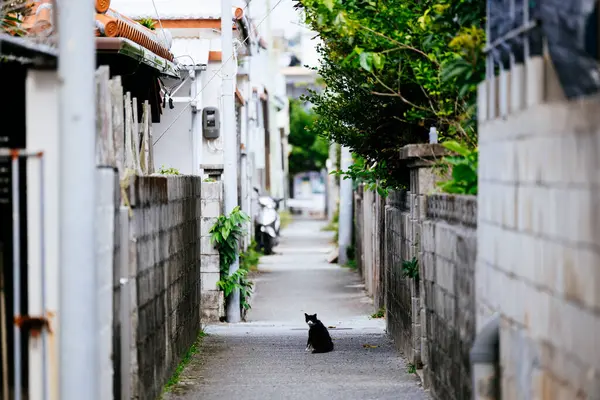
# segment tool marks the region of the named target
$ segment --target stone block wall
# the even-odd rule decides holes
[[[221,180],[216,182],[202,182],[201,207],[202,218],[201,219],[201,264],[202,286],[202,316],[203,322],[216,321],[225,316],[225,312],[223,292],[218,289],[217,283],[220,279],[220,261],[218,252],[211,242],[209,231],[217,220],[217,217],[223,213],[223,185]]]
[[[421,312],[422,339],[421,343],[425,385],[429,387],[433,398],[443,400],[456,400],[471,399],[471,376],[469,358],[469,353],[475,334],[475,294],[474,281],[477,250],[477,200],[475,196],[456,196],[439,194],[427,196],[427,218],[422,225],[420,253],[420,275],[422,307]]]
[[[363,243],[365,239],[364,234],[364,219],[363,196],[364,190],[363,185],[359,185],[354,194],[354,202],[353,206],[354,220],[354,232],[355,258],[357,264],[357,268],[360,274],[364,277],[364,264],[363,260],[364,256]]]
[[[364,189],[364,185],[360,184],[355,194],[354,205],[355,256],[359,270],[365,281],[365,289],[368,295],[373,298],[375,311],[385,306],[385,272],[383,266],[383,251],[385,230],[384,217],[385,199],[375,192]]]
[[[413,314],[413,286],[410,280],[403,276],[402,265],[405,255],[403,251],[405,247],[406,233],[403,218],[406,196],[406,192],[401,191],[397,192],[390,192],[386,200],[385,213],[385,234],[384,238],[385,246],[384,260],[385,266],[386,310],[387,331],[394,340],[396,346],[407,358],[411,363],[415,363],[415,354],[420,354],[420,344],[418,350],[413,338],[413,315],[418,316],[418,308]],[[420,340],[420,331],[418,336]]]
[[[375,290],[374,262],[373,235],[377,221],[374,220],[373,209],[375,194],[373,191],[367,190],[363,190],[362,209],[363,220],[362,227],[362,233],[361,235],[363,239],[361,242],[362,250],[362,264],[363,276],[365,283],[365,287],[367,294],[372,298]]]
[[[113,276],[115,224],[115,211],[120,199],[118,194],[117,175],[113,168],[98,167],[96,171],[96,188],[97,186],[95,237],[95,260],[97,289],[96,294],[98,301],[98,335],[96,345],[100,353],[100,369],[98,378],[100,393],[100,398],[111,398],[113,394],[113,385],[114,367],[112,358],[114,353],[113,342]]]
[[[201,212],[206,210],[201,205],[201,178],[180,176],[159,177],[155,175],[131,178],[127,193],[133,214],[129,224],[130,234],[129,251],[131,272],[134,282],[132,286],[133,310],[131,317],[132,331],[131,343],[134,348],[131,362],[132,368],[132,398],[153,400],[157,398],[186,351],[194,342],[201,327],[200,313],[201,297]]]
[[[570,101],[564,99],[550,62],[541,58],[534,58],[519,66],[526,74],[507,74],[514,80],[527,78],[526,85],[517,82],[508,89],[510,95],[502,97],[503,101],[525,98],[527,102],[499,104],[504,113],[501,118],[495,113],[500,99],[489,89],[496,81],[483,82],[479,92],[480,109],[490,111],[479,116],[479,161],[478,257],[476,271],[477,327],[481,327],[493,312],[501,314],[500,346],[501,350],[502,399],[599,399],[600,388],[600,197],[598,153],[600,138],[600,116],[597,99]]]

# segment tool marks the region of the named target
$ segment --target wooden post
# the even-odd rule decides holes
[[[133,128],[131,100],[131,96],[129,92],[127,92],[124,97],[125,105],[125,155],[124,163],[126,169],[135,170],[135,163],[133,135],[132,136]]]
[[[122,178],[124,173],[125,159],[125,135],[124,112],[124,105],[123,90],[120,76],[115,76],[110,82],[110,86],[112,110],[112,116],[113,136],[115,160],[115,166],[119,172],[119,177]]]
[[[147,102],[144,102],[142,112],[142,117],[140,135],[141,139],[140,152],[140,166],[143,174],[146,175],[148,170],[147,149]]]
[[[155,172],[153,152],[153,148],[152,125],[152,114],[151,107],[147,101],[147,110],[148,132],[148,174],[152,174]]]
[[[114,148],[113,139],[113,131],[111,97],[109,85],[109,68],[106,66],[100,66],[95,73],[96,87],[96,164],[99,166],[115,166]]]
[[[134,162],[135,170],[138,175],[143,175],[143,172],[141,168],[140,157],[140,132],[138,119],[138,115],[137,98],[132,98],[132,130],[133,146]]]

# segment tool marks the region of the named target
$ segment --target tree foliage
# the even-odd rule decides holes
[[[364,160],[373,180],[386,180],[386,186],[393,187],[401,185],[398,149],[407,144],[427,141],[430,126],[436,126],[441,140],[452,138],[472,149],[476,142],[475,104],[476,86],[484,76],[484,60],[483,56],[485,3],[478,0],[424,0],[420,1],[390,0],[300,0],[299,5],[304,8],[307,24],[319,33],[323,43],[319,49],[323,61],[318,71],[327,86],[323,92],[310,94],[309,99],[319,117],[310,129],[349,147]]]
[[[290,102],[290,134],[288,138],[289,143],[292,147],[289,159],[289,166],[290,176],[300,172],[313,171],[318,171],[325,167],[325,162],[328,157],[328,142],[326,138],[313,129],[308,129],[314,124],[317,119],[317,115],[313,112],[305,109],[300,101],[291,99]]]

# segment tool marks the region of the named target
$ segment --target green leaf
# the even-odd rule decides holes
[[[385,56],[382,55],[377,53],[372,53],[373,59],[373,64],[377,70],[382,70],[384,66],[385,62]]]
[[[325,6],[329,11],[333,11],[334,5],[335,5],[335,1],[333,0],[323,0],[323,3]]]
[[[460,164],[453,167],[452,172],[452,176],[455,181],[473,182],[477,180],[477,172],[472,169],[471,167],[466,164]]]
[[[442,146],[451,151],[459,154],[465,157],[466,157],[471,153],[468,149],[457,142],[453,140],[450,141],[442,142]]]
[[[371,66],[372,58],[372,54],[367,52],[363,52],[359,54],[360,66],[367,71],[371,71],[372,70]]]

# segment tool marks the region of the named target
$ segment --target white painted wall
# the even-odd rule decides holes
[[[221,62],[209,62],[207,70],[202,73],[201,78],[203,90],[202,96],[203,102],[203,107],[218,107],[222,126],[223,116],[223,104],[221,95],[222,91],[221,87],[222,81],[220,71],[222,64]],[[201,165],[223,165],[224,161],[223,144],[223,133],[222,131],[219,138],[210,140],[202,139],[202,148]]]
[[[176,102],[171,110],[168,105],[163,110],[160,123],[153,124],[153,141],[158,141],[154,147],[154,158],[155,170],[158,171],[162,165],[168,168],[176,168],[183,174],[191,174],[195,173],[194,168],[193,157],[194,145],[192,127],[192,111],[190,106],[185,109],[187,102]],[[192,80],[188,80],[182,88],[176,93],[175,97],[190,97]]]
[[[28,226],[28,287],[29,315],[41,315],[46,311],[53,332],[49,335],[47,355],[47,365],[50,400],[59,400],[58,353],[58,338],[60,326],[58,325],[59,285],[58,279],[59,273],[59,193],[58,189],[59,163],[58,88],[59,84],[57,72],[29,70],[26,83],[27,99],[26,109],[27,123],[26,141],[28,149],[44,151],[44,166],[43,177],[37,159],[28,160],[27,177],[28,194],[27,198]],[[29,400],[41,400],[43,396],[42,364],[43,360],[41,336],[29,340]],[[46,277],[46,310],[42,309],[42,284],[41,280],[42,262],[42,246],[46,249],[44,258]],[[41,234],[41,202],[44,206],[44,238],[42,243]],[[44,195],[41,201],[40,182],[44,179]]]

